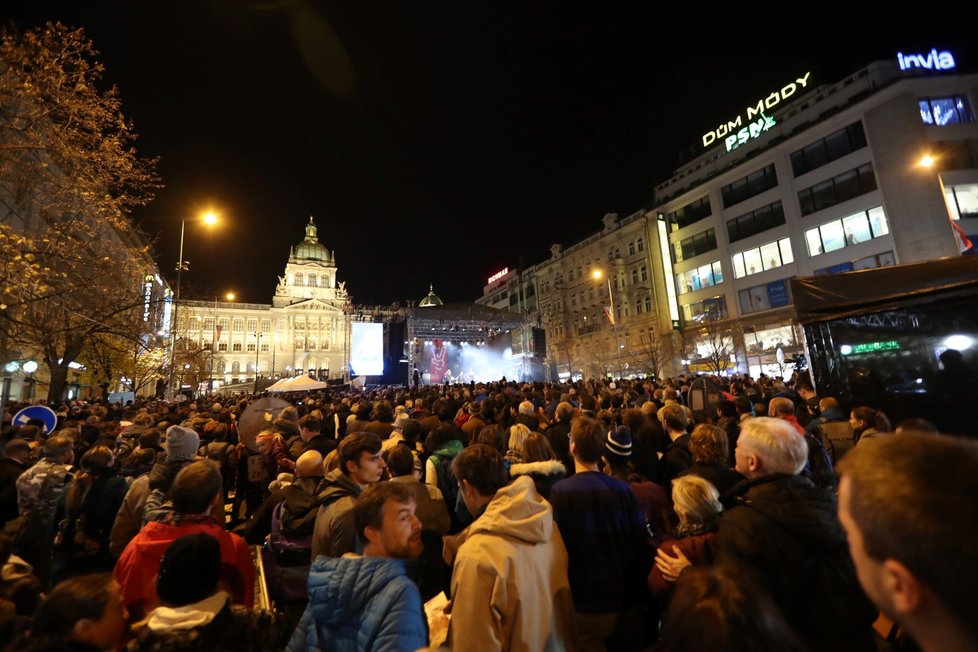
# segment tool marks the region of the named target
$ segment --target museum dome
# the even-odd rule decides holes
[[[423,299],[422,299],[418,305],[420,307],[426,307],[439,306],[444,305],[442,301],[433,291],[433,286],[431,284],[429,294]]]
[[[332,254],[324,245],[319,242],[317,234],[317,228],[311,215],[309,221],[305,228],[305,239],[296,246],[294,250],[294,258],[304,260],[314,260],[328,262],[332,262]]]

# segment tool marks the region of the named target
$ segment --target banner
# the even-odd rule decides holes
[[[615,324],[614,316],[610,306],[603,306],[603,310],[611,325],[614,326]]]

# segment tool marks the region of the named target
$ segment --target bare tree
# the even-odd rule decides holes
[[[706,313],[702,322],[703,326],[699,333],[699,339],[706,350],[706,354],[703,358],[713,374],[719,374],[723,371],[733,366],[729,356],[734,352],[733,339],[724,321],[720,318],[714,309]]]
[[[630,343],[626,352],[630,363],[639,366],[647,375],[659,378],[668,356],[665,346],[656,333],[650,328],[644,336],[639,339],[638,346]]]
[[[563,337],[554,341],[551,345],[552,357],[556,360],[558,364],[563,364],[566,368],[569,374],[573,375],[577,363],[575,349],[575,342],[574,338],[568,337]]]
[[[103,70],[93,46],[81,30],[50,24],[21,34],[0,31],[0,199],[7,210],[0,218],[0,327],[10,343],[40,354],[50,371],[48,401],[59,401],[65,386],[69,364],[77,359],[88,342],[99,333],[137,341],[144,328],[140,314],[143,303],[140,285],[145,273],[155,269],[146,242],[129,220],[129,210],[150,200],[158,185],[154,161],[138,158],[132,144],[136,136],[122,113],[117,89],[99,90]]]

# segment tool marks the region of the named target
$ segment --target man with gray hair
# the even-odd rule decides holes
[[[779,605],[785,618],[811,650],[875,650],[873,624],[878,614],[859,585],[847,545],[846,536],[836,514],[836,497],[831,491],[818,488],[800,474],[808,457],[807,444],[791,424],[781,419],[759,417],[743,422],[735,453],[736,470],[748,477],[725,496],[726,510],[719,529],[716,550],[716,563],[729,563],[751,570]],[[656,565],[669,567],[673,562],[660,554]],[[675,567],[663,572],[669,576]]]
[[[571,422],[575,413],[575,408],[569,402],[563,401],[556,406],[554,414],[554,421],[550,427],[546,429],[544,433],[559,460],[567,470],[568,475],[572,475],[574,466],[569,449],[569,436],[571,428]]]

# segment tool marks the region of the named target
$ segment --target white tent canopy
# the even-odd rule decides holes
[[[327,383],[316,380],[305,375],[301,375],[284,381],[280,381],[269,387],[267,391],[276,392],[283,392],[306,391],[324,389],[328,387]]]

